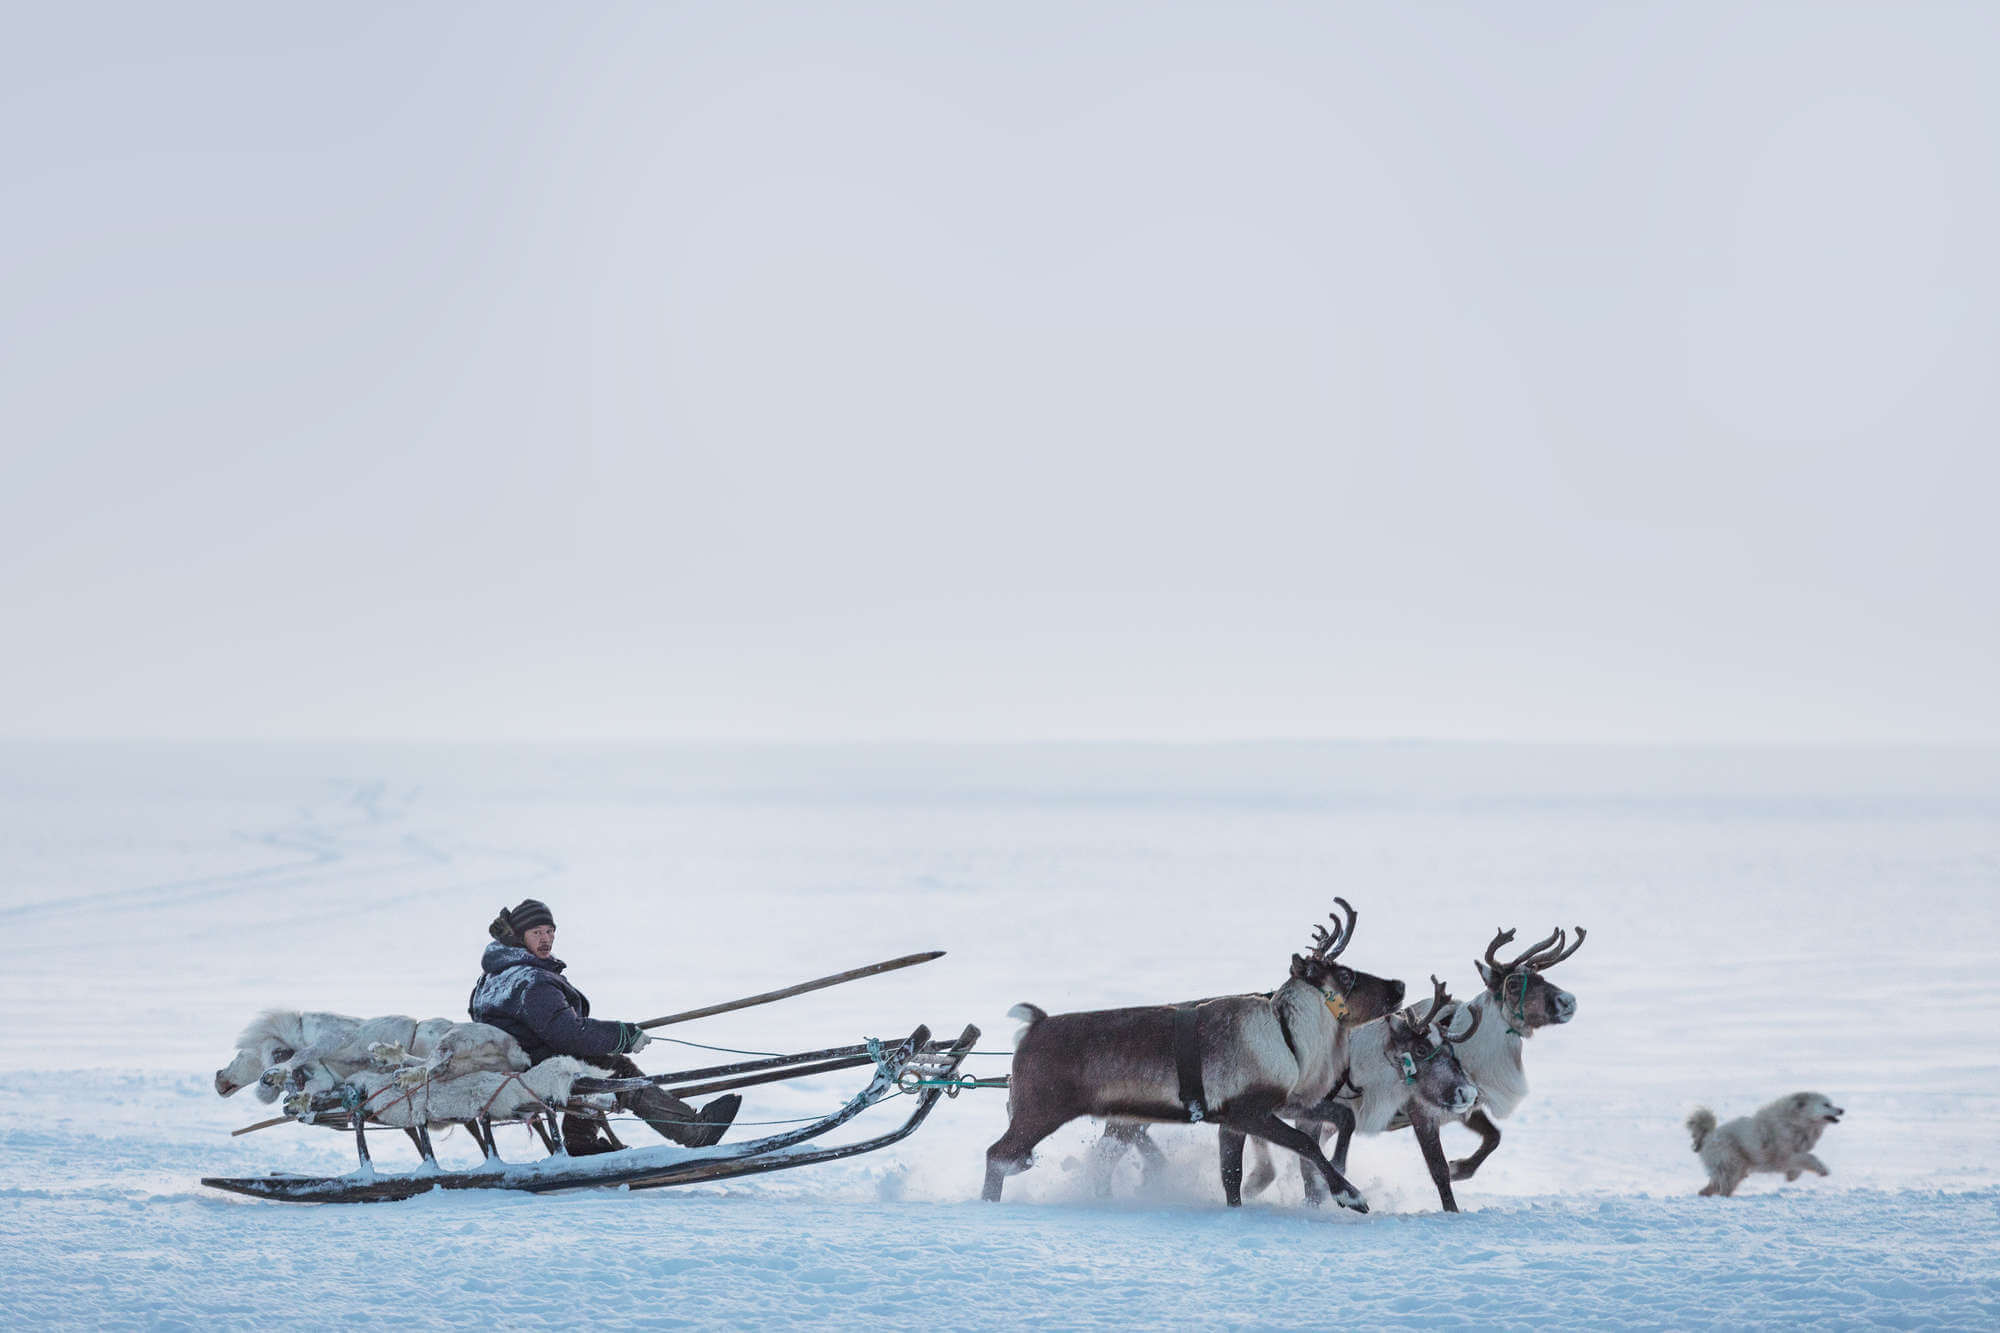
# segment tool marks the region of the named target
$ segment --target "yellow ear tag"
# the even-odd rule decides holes
[[[1326,1007],[1336,1020],[1342,1019],[1347,1015],[1348,1007],[1344,997],[1337,995],[1328,995],[1325,999]]]

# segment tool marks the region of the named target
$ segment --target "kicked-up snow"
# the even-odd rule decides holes
[[[22,1324],[525,1323],[1115,1325],[1993,1326],[2000,1318],[2000,1182],[1991,1135],[2000,1113],[2000,759],[1967,752],[1627,751],[1401,746],[581,750],[11,745],[0,749],[0,892],[14,943],[0,981],[0,1306]],[[1361,911],[1349,962],[1423,986],[1434,970],[1465,994],[1494,927],[1588,926],[1590,942],[1552,976],[1578,997],[1577,1019],[1528,1042],[1529,1098],[1502,1124],[1506,1140],[1444,1216],[1408,1134],[1358,1139],[1349,1165],[1373,1212],[1308,1211],[1287,1159],[1273,1192],[1240,1211],[1223,1208],[1209,1129],[1156,1128],[1170,1169],[1148,1185],[1123,1161],[1106,1199],[1092,1192],[1087,1121],[1056,1133],[996,1206],[977,1202],[984,1150],[1004,1126],[1004,1093],[966,1092],[902,1144],[869,1156],[710,1186],[528,1197],[463,1193],[349,1208],[262,1203],[203,1190],[199,1176],[350,1169],[347,1136],[288,1125],[232,1138],[271,1110],[246,1094],[222,1101],[210,1082],[242,1023],[264,1005],[462,1018],[494,908],[533,894],[555,910],[559,953],[601,1017],[639,1019],[929,947],[951,952],[923,967],[677,1028],[639,1058],[656,1072],[726,1060],[706,1046],[785,1052],[980,1023],[982,1051],[1005,1052],[1018,1000],[1058,1011],[1271,987],[1340,893]],[[1681,1121],[1697,1102],[1728,1118],[1808,1088],[1847,1108],[1816,1149],[1830,1178],[1754,1176],[1728,1201],[1695,1197],[1705,1178]],[[749,1091],[743,1122],[822,1115],[865,1082],[863,1071]],[[903,1114],[895,1098],[841,1132],[860,1138]],[[380,1168],[407,1170],[414,1152],[378,1135]],[[458,1134],[440,1145],[447,1166],[478,1155]],[[502,1151],[531,1155],[519,1128]],[[1476,1140],[1447,1128],[1454,1156]]]

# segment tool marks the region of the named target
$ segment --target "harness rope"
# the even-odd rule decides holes
[[[375,1117],[377,1124],[360,1126],[365,1130],[398,1128],[379,1123],[381,1114],[401,1103],[413,1103],[418,1091],[426,1094],[426,1111],[431,1084],[434,1080],[434,1071],[426,1070],[423,1082],[406,1089],[391,1082],[364,1096],[343,1080],[334,1078],[342,1098],[344,1113],[362,1118]],[[893,1078],[896,1090],[892,1095],[909,1095],[934,1088],[955,1099],[962,1091],[1009,1088],[1008,1076],[983,1078],[966,1072],[947,1078],[925,1078],[919,1070],[907,1068]],[[509,1071],[474,1117],[486,1116],[510,1082],[518,1083],[536,1108],[551,1115],[577,1113],[550,1106],[524,1082],[519,1071]],[[819,1115],[755,1121],[734,1120],[730,1124],[740,1127],[800,1124],[823,1118]],[[736,1054],[771,1055],[775,1053],[716,1046],[676,1038],[653,1038],[687,1046]],[[879,1069],[887,1070],[887,1055],[879,1039],[869,1038],[865,1042]],[[641,1115],[608,1115],[586,1116],[606,1122],[652,1123]],[[1012,1056],[1012,1051],[970,1052],[965,1055]],[[376,1106],[377,1099],[398,1092],[402,1094]]]

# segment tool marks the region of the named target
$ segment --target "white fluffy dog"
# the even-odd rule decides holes
[[[1844,1110],[1817,1092],[1799,1092],[1774,1100],[1750,1116],[1740,1117],[1719,1125],[1713,1112],[1704,1107],[1695,1108],[1685,1123],[1693,1138],[1693,1147],[1711,1176],[1700,1195],[1730,1196],[1748,1174],[1755,1172],[1785,1173],[1787,1180],[1795,1180],[1806,1170],[1826,1177],[1829,1169],[1811,1152],[1828,1126],[1837,1123]]]

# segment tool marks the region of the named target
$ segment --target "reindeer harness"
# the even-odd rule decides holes
[[[1197,1015],[1193,1005],[1181,1005],[1174,1010],[1174,1049],[1179,1101],[1188,1114],[1190,1123],[1200,1123],[1207,1118],[1208,1111],[1201,1067],[1201,1054],[1197,1034]]]
[[[1174,1012],[1174,1051],[1179,1104],[1187,1111],[1190,1123],[1201,1123],[1207,1119],[1212,1108],[1208,1105],[1201,1067],[1201,1054],[1197,1035],[1195,1005],[1178,1005]],[[1348,1007],[1344,997],[1331,988],[1320,988],[1326,1006],[1336,1021],[1345,1017]],[[1282,1038],[1296,1061],[1298,1057],[1298,1047],[1282,1010],[1273,1008]]]

